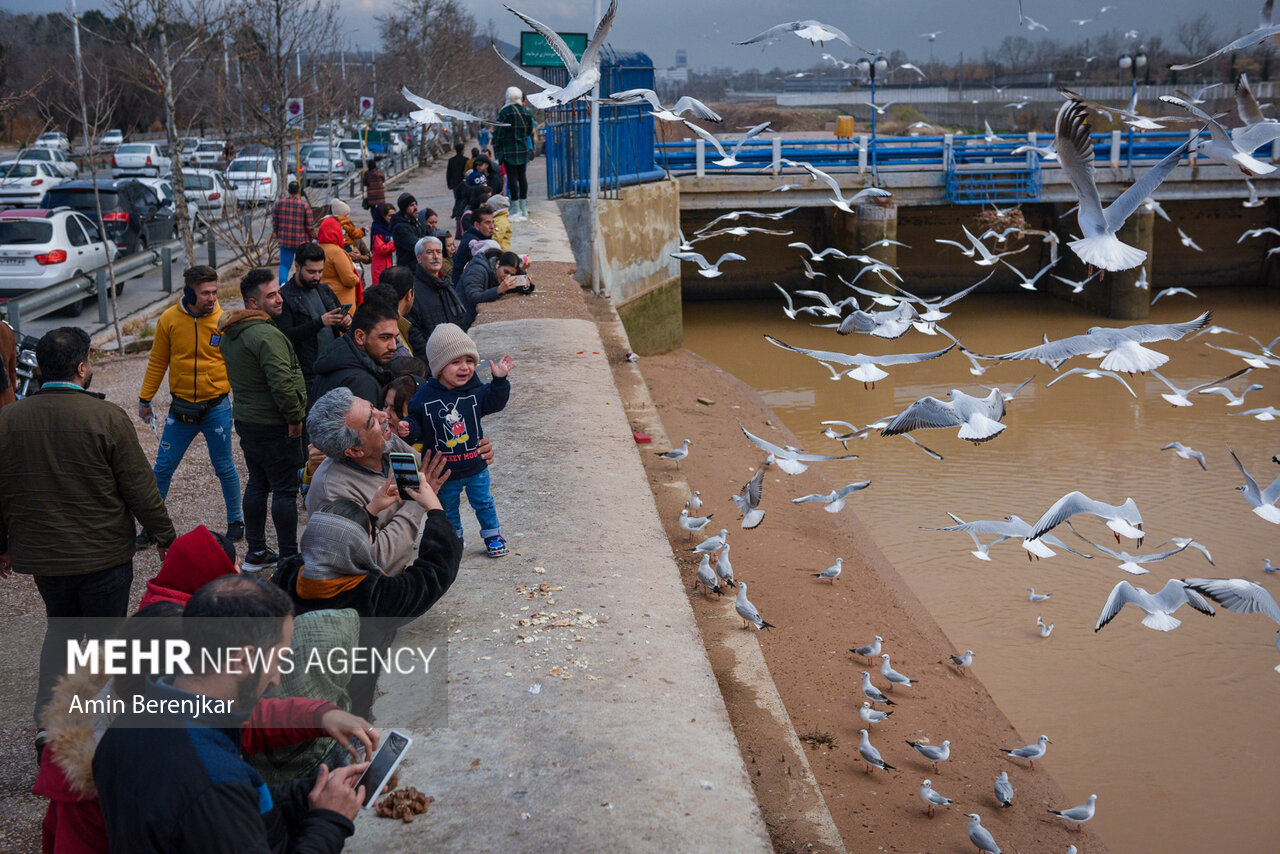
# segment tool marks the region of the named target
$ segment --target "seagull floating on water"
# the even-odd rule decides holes
[[[1053,622],[1046,625],[1043,621],[1041,616],[1037,616],[1036,622],[1039,632],[1039,636],[1042,638],[1048,638],[1052,632],[1055,624]]]
[[[1035,603],[1046,601],[1053,595],[1048,593],[1037,594],[1033,588],[1029,588],[1029,601]]]

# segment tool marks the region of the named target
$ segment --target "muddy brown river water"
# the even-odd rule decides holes
[[[1035,378],[1008,406],[1003,434],[978,447],[939,429],[914,434],[945,457],[934,461],[904,439],[875,436],[849,444],[858,461],[820,464],[833,484],[871,478],[873,486],[851,497],[851,507],[875,532],[886,554],[958,648],[975,650],[974,669],[1028,742],[1043,732],[1053,740],[1044,762],[1075,806],[1096,792],[1099,806],[1092,826],[1117,854],[1158,852],[1275,852],[1280,846],[1280,812],[1273,805],[1280,769],[1280,677],[1275,624],[1264,616],[1178,610],[1182,625],[1169,633],[1144,628],[1133,605],[1097,634],[1093,629],[1111,588],[1122,579],[1155,592],[1171,577],[1244,577],[1280,596],[1280,578],[1262,572],[1265,557],[1280,565],[1280,528],[1257,517],[1235,487],[1244,482],[1226,452],[1229,444],[1264,488],[1279,474],[1280,423],[1229,414],[1280,403],[1280,369],[1257,370],[1228,384],[1237,390],[1255,381],[1266,386],[1233,408],[1220,396],[1193,396],[1195,406],[1174,408],[1158,396],[1168,390],[1151,375],[1131,378],[1137,401],[1113,380],[1072,376],[1046,390],[1055,372],[1036,362],[995,363],[980,377],[957,351],[931,362],[889,368],[890,376],[869,390],[849,379],[833,382],[821,364],[765,343],[764,333],[801,347],[881,354],[940,349],[947,340],[911,332],[897,341],[837,334],[785,318],[777,301],[686,303],[684,345],[758,389],[810,452],[842,454],[839,444],[821,435],[823,419],[842,419],[861,425],[894,413],[926,394],[944,398],[951,387],[985,395],[984,384],[1009,389],[1034,374]],[[974,559],[968,535],[922,530],[951,524],[947,510],[968,521],[1016,514],[1031,522],[1073,488],[1112,504],[1133,496],[1142,511],[1147,537],[1141,551],[1128,539],[1122,548],[1149,553],[1170,537],[1193,537],[1211,550],[1216,567],[1192,549],[1150,566],[1150,575],[1132,576],[1062,527],[1057,533],[1093,560],[1067,554],[1032,562],[1015,540],[992,547],[990,563]],[[976,353],[1008,352],[1113,323],[1042,293],[968,297],[943,325]],[[1153,308],[1151,322],[1184,321],[1212,308],[1214,323],[1269,341],[1280,333],[1280,291],[1218,289],[1165,298]],[[1172,357],[1160,373],[1183,388],[1244,368],[1241,360],[1204,344],[1253,349],[1247,338],[1223,334],[1148,345]],[[1078,516],[1076,528],[1097,543],[1117,547],[1101,520]],[[1206,454],[1208,471],[1159,447],[1177,440]],[[1038,636],[1036,616],[1056,626],[1048,639]],[[1030,587],[1053,597],[1037,605],[1027,601]],[[1077,356],[1062,368],[1096,366],[1096,361]]]

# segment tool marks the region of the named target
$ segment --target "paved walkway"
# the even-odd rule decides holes
[[[712,671],[660,522],[595,325],[583,320],[530,319],[483,324],[472,329],[484,360],[509,351],[516,360],[510,408],[484,422],[497,449],[492,488],[513,554],[497,561],[484,557],[474,517],[464,508],[467,548],[458,580],[438,607],[401,635],[416,645],[447,637],[447,726],[440,727],[443,701],[423,677],[384,675],[375,710],[379,726],[409,732],[416,742],[400,771],[400,782],[435,798],[428,814],[411,824],[362,816],[352,849],[386,851],[769,851],[769,841]],[[518,228],[513,248],[546,260],[572,260],[554,202],[531,202],[536,228]]]

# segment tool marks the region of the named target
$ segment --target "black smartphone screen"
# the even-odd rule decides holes
[[[376,753],[372,761],[357,782],[356,787],[365,786],[366,792],[364,806],[368,807],[374,802],[408,746],[408,739],[399,732],[391,731]]]

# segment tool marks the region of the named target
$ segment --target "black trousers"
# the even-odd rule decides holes
[[[267,495],[271,495],[271,515],[277,538],[277,550],[281,559],[297,553],[297,496],[299,491],[298,468],[302,464],[301,439],[288,437],[288,428],[283,425],[256,425],[235,421],[235,429],[239,436],[248,474],[242,505],[247,545],[250,553],[266,550]]]
[[[528,194],[527,169],[527,163],[517,164],[504,161],[507,179],[507,186],[510,201],[514,202],[523,199],[527,199]]]
[[[40,709],[48,702],[55,682],[66,672],[68,640],[90,636],[103,637],[111,632],[107,618],[123,619],[127,613],[134,567],[132,560],[122,564],[86,574],[62,576],[34,576],[34,581],[45,605],[48,624],[41,649],[35,712],[38,720]],[[99,618],[103,622],[95,622],[91,628],[81,622],[87,618]]]

